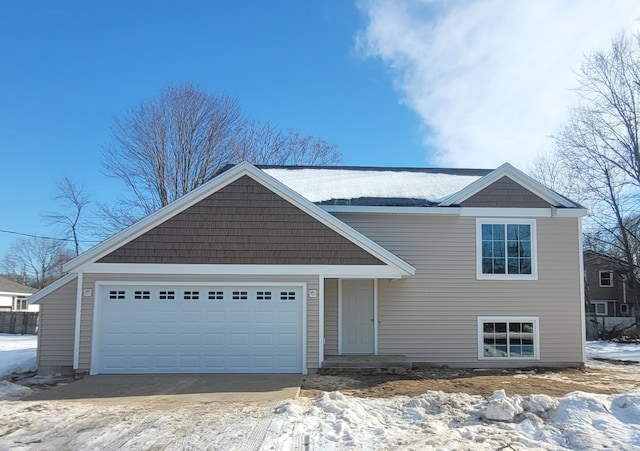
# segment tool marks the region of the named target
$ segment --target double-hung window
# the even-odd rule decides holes
[[[526,219],[477,219],[476,231],[477,279],[497,279],[516,280],[537,279],[536,230],[536,220]]]
[[[613,271],[607,270],[600,270],[599,273],[599,283],[600,287],[612,287],[614,286],[613,279]]]

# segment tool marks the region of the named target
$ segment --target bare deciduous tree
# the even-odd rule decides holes
[[[63,212],[50,213],[44,216],[45,221],[53,225],[61,227],[67,238],[72,240],[74,244],[75,256],[79,255],[80,251],[80,230],[81,218],[86,206],[90,203],[90,198],[86,193],[83,186],[78,186],[66,176],[56,184],[58,191],[55,200],[61,201]]]
[[[578,74],[578,88],[579,104],[571,110],[567,121],[555,136],[555,153],[539,157],[532,169],[532,174],[555,189],[568,194],[589,207],[590,212],[586,243],[621,260],[625,267],[620,269],[628,275],[629,290],[633,300],[637,324],[640,324],[640,286],[638,282],[638,253],[639,243],[637,234],[639,217],[638,198],[640,191],[639,115],[640,85],[640,35],[621,34],[613,40],[610,50],[594,52],[586,58]]]
[[[112,144],[106,148],[104,166],[108,174],[124,182],[131,196],[121,200],[117,207],[101,205],[99,215],[103,220],[104,232],[110,234],[166,205],[209,180],[223,165],[244,160],[257,164],[334,165],[341,159],[336,147],[311,136],[304,136],[292,131],[284,132],[266,122],[247,120],[243,115],[236,100],[227,96],[207,94],[188,83],[176,85],[170,85],[157,96],[143,102],[127,115],[115,119]]]
[[[17,240],[9,249],[2,260],[3,271],[17,279],[24,279],[26,273],[29,284],[34,287],[40,289],[62,276],[62,265],[72,258],[72,254],[66,247],[63,241],[44,238],[33,238]]]
[[[106,148],[104,164],[107,174],[122,180],[132,195],[129,203],[139,209],[142,215],[147,215],[190,191],[210,178],[229,157],[229,141],[242,118],[237,100],[224,96],[206,94],[190,84],[169,85],[156,97],[146,100],[127,115],[115,119],[113,130],[114,143]]]

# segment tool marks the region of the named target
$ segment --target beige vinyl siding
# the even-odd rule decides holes
[[[77,280],[74,279],[48,295],[45,301],[40,304],[40,320],[38,358],[38,369],[41,374],[48,374],[58,372],[71,372],[73,368],[73,358],[75,327],[76,296]]]
[[[379,354],[405,354],[414,361],[455,366],[560,365],[581,363],[582,353],[578,218],[537,218],[538,281],[476,280],[476,217],[352,214],[335,215],[417,268],[416,275],[399,281],[379,280]],[[540,336],[540,361],[479,361],[478,357],[477,316],[539,316]]]
[[[325,313],[324,317],[325,327],[324,326],[325,334],[325,355],[338,355],[338,279],[325,279],[324,295]]]
[[[96,281],[105,282],[111,281],[118,282],[165,282],[169,281],[202,283],[221,282],[241,283],[259,282],[307,283],[307,290],[319,290],[318,276],[280,276],[246,275],[221,276],[215,275],[158,275],[136,274],[84,274],[83,288],[91,288],[96,295],[95,285]],[[319,330],[318,311],[319,303],[317,297],[313,299],[307,298],[307,367],[310,372],[315,372],[319,366]],[[93,297],[83,297],[79,363],[80,370],[89,371],[91,362],[91,353],[93,314],[93,305],[94,301]]]

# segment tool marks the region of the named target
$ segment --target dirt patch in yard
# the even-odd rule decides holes
[[[367,397],[417,396],[428,391],[441,391],[449,393],[465,393],[475,395],[489,396],[497,390],[504,389],[508,395],[516,395],[545,394],[551,396],[563,396],[574,391],[582,391],[601,394],[610,394],[623,393],[640,388],[640,369],[637,365],[617,368],[589,368],[584,370],[572,369],[557,370],[553,369],[511,370],[499,370],[481,371],[447,368],[436,368],[424,370],[411,370],[403,374],[376,374],[370,370],[333,370],[322,374],[308,375],[303,381],[300,396],[307,397],[315,397],[323,391],[338,391],[352,396]]]

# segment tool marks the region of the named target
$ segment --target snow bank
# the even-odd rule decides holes
[[[276,409],[276,433],[268,434],[261,449],[287,449],[298,443],[304,443],[312,449],[392,449],[396,448],[495,449],[507,446],[541,449],[596,449],[608,448],[620,450],[640,448],[640,392],[623,395],[606,396],[575,392],[559,399],[544,395],[518,396],[509,397],[502,389],[488,399],[478,396],[429,392],[413,398],[401,397],[388,399],[352,398],[337,392],[325,393],[315,399],[304,409],[299,401],[292,401]]]
[[[640,344],[622,343],[618,343],[610,341],[587,341],[586,346],[587,354],[589,358],[600,358],[640,362]]]
[[[5,378],[12,373],[19,373],[33,371],[36,369],[37,336],[33,335],[22,335],[0,334],[0,379]]]

